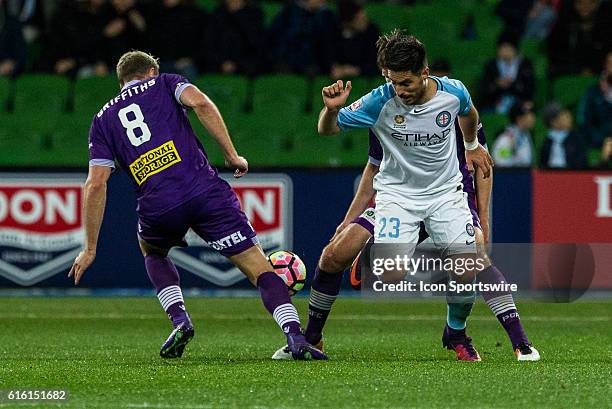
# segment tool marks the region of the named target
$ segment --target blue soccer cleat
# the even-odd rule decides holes
[[[177,326],[171,333],[160,349],[160,356],[163,358],[180,358],[183,354],[185,347],[194,336],[194,329],[190,320],[188,319]]]

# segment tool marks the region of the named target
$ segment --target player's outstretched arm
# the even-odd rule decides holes
[[[234,146],[230,137],[225,123],[218,109],[211,99],[195,86],[189,86],[181,93],[180,98],[182,104],[192,108],[200,121],[220,147],[225,159],[226,166],[236,169],[233,176],[237,178],[245,175],[248,171],[248,163],[245,158],[239,156]]]
[[[345,105],[352,86],[351,81],[348,80],[345,87],[342,80],[338,80],[337,82],[322,89],[322,96],[325,107],[324,107],[319,116],[318,125],[318,132],[322,135],[331,135],[339,133],[341,130],[338,126],[337,121],[339,110]]]
[[[85,241],[84,248],[76,258],[70,271],[67,277],[74,277],[75,285],[79,283],[82,276],[87,269],[93,262],[96,256],[97,243],[100,229],[102,223],[106,200],[106,188],[108,179],[112,171],[112,167],[102,166],[90,166],[88,177],[84,185],[83,200],[83,214],[85,229]]]
[[[493,160],[488,152],[483,146],[479,144],[477,137],[477,133],[479,118],[478,112],[473,105],[472,105],[467,115],[459,117],[459,124],[464,137],[465,152],[467,165],[470,172],[474,172],[475,167],[481,169],[484,178],[489,178],[493,164]]]
[[[357,217],[367,209],[375,195],[376,192],[373,187],[373,181],[375,176],[379,171],[379,167],[369,162],[368,162],[363,170],[361,179],[357,191],[345,216],[341,224],[337,228],[335,233],[331,240],[332,240],[343,230]]]

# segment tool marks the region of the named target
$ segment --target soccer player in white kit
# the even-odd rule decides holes
[[[485,178],[490,175],[493,162],[486,149],[479,144],[477,138],[478,114],[464,85],[458,80],[429,76],[425,48],[419,40],[397,30],[385,37],[385,47],[380,47],[378,59],[384,61],[389,81],[343,109],[351,89],[350,81],[345,84],[340,80],[322,90],[324,107],[319,116],[318,129],[320,134],[330,135],[355,128],[371,128],[379,137],[383,150],[383,159],[374,181],[376,196],[376,214],[375,243],[404,243],[417,245],[420,221],[423,221],[435,246],[448,258],[473,258],[477,252],[471,215],[462,186],[456,150],[454,122],[457,117],[464,136],[467,165],[472,172],[476,166],[481,169]],[[465,360],[481,360],[464,329],[455,329],[447,326],[444,339],[459,353],[465,355]],[[475,271],[469,271],[461,276],[454,276],[458,281],[473,282]],[[462,313],[460,304],[454,304],[459,321],[465,323],[469,310]]]

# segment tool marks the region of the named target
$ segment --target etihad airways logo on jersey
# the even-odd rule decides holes
[[[80,250],[84,237],[84,231],[82,223],[82,183],[87,175],[37,174],[0,174],[0,275],[20,285],[29,286],[37,283],[60,272],[66,272]]]
[[[408,133],[394,132],[390,135],[395,139],[404,142],[404,146],[412,147],[427,146],[431,146],[441,144],[447,140],[448,136],[451,132],[451,128],[450,127],[439,133],[422,133],[418,132],[414,133]]]

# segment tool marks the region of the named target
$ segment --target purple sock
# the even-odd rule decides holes
[[[275,272],[264,272],[257,278],[257,287],[259,288],[262,300],[265,307],[270,312],[277,323],[284,333],[288,336],[301,336],[301,328],[298,314],[290,299],[289,293],[287,287],[282,279]]]
[[[514,349],[521,343],[530,343],[521,324],[520,317],[513,300],[512,294],[508,291],[488,292],[481,292],[485,301],[497,318],[507,333]],[[478,274],[478,281],[487,284],[494,284],[507,283],[506,279],[500,271],[493,265],[491,265]]]
[[[180,285],[179,274],[176,268],[170,259],[156,254],[145,255],[145,264],[148,275],[156,290],[158,298],[163,308],[175,327],[184,321],[189,320],[185,307]]]
[[[328,273],[322,270],[317,266],[311,286],[309,302],[309,319],[305,333],[306,340],[313,345],[318,343],[322,337],[322,331],[331,310],[333,304],[339,293],[342,279],[342,272],[336,273]]]

